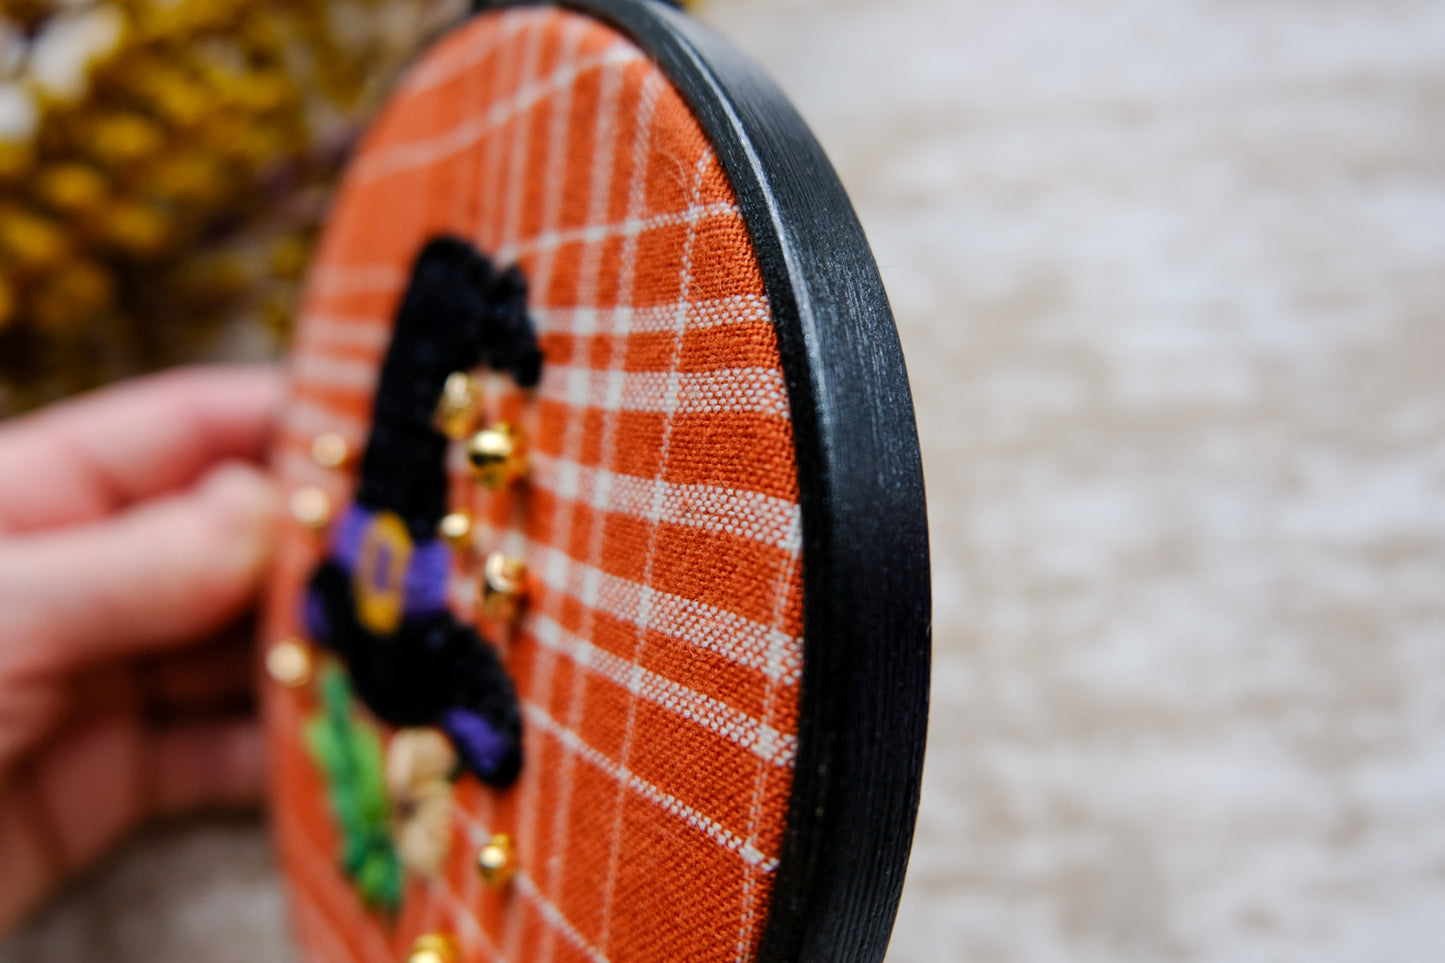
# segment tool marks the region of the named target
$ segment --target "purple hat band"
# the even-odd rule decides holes
[[[403,616],[414,616],[431,614],[446,609],[451,563],[450,550],[435,538],[414,544],[403,580]],[[366,534],[377,514],[353,503],[339,519],[334,532],[330,556],[348,573],[354,572],[360,558]]]

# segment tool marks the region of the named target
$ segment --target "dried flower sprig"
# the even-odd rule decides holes
[[[399,69],[435,31],[465,11],[462,0],[0,0],[0,414],[111,379],[202,355],[274,352],[284,331],[328,192],[354,136]]]

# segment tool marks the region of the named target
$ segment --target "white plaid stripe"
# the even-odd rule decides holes
[[[529,873],[519,868],[513,879],[513,885],[535,906],[543,917],[560,929],[569,942],[595,963],[607,963],[607,958],[584,938],[571,923],[540,891]],[[493,836],[493,832],[480,821],[461,811],[458,816],[459,833],[469,847],[478,848],[486,844]],[[485,933],[477,927],[468,906],[459,903],[456,907],[459,915],[464,915],[476,930],[482,940],[486,940]],[[506,963],[505,959],[486,941],[496,963]]]
[[[505,201],[500,198],[520,194],[522,172],[520,163],[511,163],[511,184],[502,184],[501,175],[506,143],[501,136],[491,137],[485,152],[485,164],[478,168],[480,179],[477,203],[481,209],[475,231],[475,239],[482,250],[495,251],[506,238]],[[534,107],[558,96],[569,96],[575,79],[581,75],[575,56],[568,56],[561,61],[554,77],[560,72],[570,72],[571,76],[567,82],[538,93],[529,106]],[[515,959],[521,950],[516,942],[522,935],[522,913],[510,914],[508,930],[503,935],[503,945],[507,954]],[[531,786],[523,785],[524,810],[519,828],[522,845],[531,847],[534,824],[528,820],[526,809],[535,809],[536,805]],[[525,73],[513,103],[526,96],[528,86],[537,86]],[[551,691],[551,664],[544,666],[544,679],[541,691]],[[488,525],[485,532],[479,531],[477,535],[495,539],[497,533]],[[535,29],[528,50],[534,50],[541,31]],[[489,518],[490,512],[473,511],[477,518]],[[518,138],[519,125],[513,125],[512,136]],[[603,65],[604,74],[617,68]],[[480,498],[480,493],[474,493],[474,501]],[[517,156],[515,144],[511,156]]]
[[[771,324],[771,316],[766,298],[752,295],[734,295],[723,298],[697,301],[680,301],[639,308],[635,307],[594,308],[531,306],[530,313],[541,331],[585,334],[597,332],[599,320],[611,326],[618,315],[626,315],[629,330],[635,333],[665,333],[675,330],[680,310],[684,315],[683,323],[687,329],[695,331],[722,325],[756,323]],[[312,311],[301,315],[297,346],[310,346],[313,337],[324,343],[358,347],[384,347],[390,335],[389,328],[374,318]],[[396,292],[405,280],[397,274],[387,285],[385,291]],[[543,267],[551,260],[539,258],[537,277],[542,278]],[[536,291],[545,291],[547,286],[538,279],[531,287]],[[334,286],[344,286],[346,275],[334,279]],[[316,275],[329,275],[328,268],[317,268]],[[348,326],[357,327],[354,331],[341,330]],[[313,333],[313,325],[322,329]]]
[[[583,740],[572,728],[560,724],[541,708],[527,702],[524,707],[527,722],[553,737],[573,755],[605,773],[617,782],[620,787],[628,789],[711,838],[724,849],[738,856],[746,865],[758,867],[762,872],[773,872],[779,861],[759,851],[753,843],[738,836],[714,819],[640,778],[626,767],[615,762]]]
[[[560,217],[565,174],[565,164],[569,136],[574,85],[570,85],[558,91],[551,108],[544,176],[543,207],[540,220],[541,236],[557,233],[555,227]],[[537,248],[534,269],[528,284],[533,292],[546,292],[551,284],[556,245]],[[574,59],[583,35],[583,20],[572,20],[566,25],[562,59],[566,61]]]
[[[585,940],[566,916],[549,900],[539,890],[528,875],[519,873],[513,884],[535,904],[543,917],[552,924],[553,932],[559,933],[595,963],[608,963],[607,957]]]
[[[493,246],[499,264],[507,264],[515,260],[514,250],[521,214],[523,169],[525,165],[534,108],[565,91],[571,91],[577,77],[607,62],[607,54],[591,63],[587,59],[574,63],[566,58],[550,80],[539,87],[535,81],[544,33],[534,29],[527,38],[522,69],[524,81],[516,99],[527,102],[525,108],[519,104],[512,112],[513,125],[509,161],[512,182],[503,199],[503,219],[501,231]]]
[[[535,615],[528,620],[528,629],[536,640],[549,649],[563,653],[577,665],[625,689],[632,695],[664,708],[721,736],[775,765],[791,765],[795,759],[797,739],[724,703],[636,665],[606,651],[571,633],[544,615]]]
[[[526,84],[510,98],[496,103],[483,115],[471,119],[440,135],[369,153],[353,166],[348,184],[358,187],[400,172],[429,166],[476,145],[488,134],[562,89],[573,86],[579,77],[594,69],[642,61],[642,54],[629,45],[619,42],[600,54],[577,62],[565,63],[540,82]]]
[[[662,86],[655,75],[649,75],[643,84],[634,118],[636,125],[632,156],[632,180],[629,186],[627,217],[632,219],[642,208],[647,156],[653,131],[651,121]],[[596,149],[590,221],[597,224],[606,216],[614,165],[612,149]],[[574,784],[575,762],[570,756],[565,762],[554,826],[561,849],[565,849],[571,828],[568,818]],[[620,262],[617,267],[619,301],[629,302],[636,264],[637,238],[633,235],[625,238]],[[584,289],[579,293],[582,303],[595,302],[596,286],[601,268],[601,245],[593,245],[585,250],[583,273]],[[567,725],[575,732],[580,726],[585,686],[584,673],[577,673],[574,679],[566,712]],[[620,367],[622,347],[631,316],[618,314],[614,319],[613,367]],[[595,608],[589,597],[592,583],[584,581],[582,597],[585,607],[583,631],[590,630]],[[617,429],[616,419],[605,421],[602,443],[603,450],[612,450]],[[605,535],[602,527],[597,525],[592,534],[589,558],[599,557]],[[559,861],[550,878],[555,891],[560,890],[567,866]],[[551,963],[554,942],[545,943],[542,963]],[[616,125],[615,113],[608,111],[599,121],[599,135],[605,127],[607,117]],[[618,128],[613,126],[614,139],[606,142],[599,136],[597,146],[607,143],[614,144]],[[601,944],[606,947],[606,930]],[[621,71],[613,75],[621,80]]]
[[[429,889],[429,895],[436,898],[428,901],[438,910],[443,907],[450,910],[452,919],[457,921],[460,931],[454,934],[464,946],[473,947],[479,946],[491,959],[493,963],[508,963],[506,959],[483,928],[478,923],[475,916],[476,898],[463,898],[449,886],[444,878],[438,878]],[[423,923],[423,932],[434,932],[439,928],[435,919]],[[480,883],[473,880],[480,874],[470,874],[468,889],[474,891]],[[472,841],[460,838],[461,833],[454,829],[453,843]],[[489,840],[491,834],[474,844],[478,848]],[[440,915],[434,911],[432,916]]]
[[[692,413],[750,412],[775,417],[788,418],[787,388],[780,371],[763,368],[718,369],[696,373],[602,370],[562,364],[546,365],[539,391],[541,398],[578,407],[592,407],[609,411]],[[310,385],[327,388],[342,388],[370,394],[374,391],[379,372],[375,363],[364,359],[341,358],[310,352],[297,357],[297,376]]]
[[[298,353],[324,354],[328,348],[359,349],[375,352],[378,356],[384,350],[390,339],[391,332],[389,324],[380,323],[378,318],[317,313],[310,313],[302,316],[294,350]]]
[[[569,364],[547,364],[538,390],[542,398],[580,408],[597,408],[610,411],[670,412],[674,414],[715,414],[719,412],[750,412],[788,419],[788,389],[781,372],[763,367],[740,367],[692,373],[654,372],[626,372],[578,367]],[[308,353],[297,357],[296,377],[317,388],[340,388],[373,394],[379,374],[375,361]]]
[[[690,302],[686,300],[642,308],[626,307],[603,309],[533,307],[532,313],[542,330],[587,334],[596,331],[597,316],[605,318],[612,314],[626,314],[629,319],[629,329],[636,333],[654,333],[671,332],[677,327],[680,312],[686,329],[695,330],[730,324],[771,323],[770,309],[765,298],[757,296],[736,295],[723,298]]]
[[[590,407],[611,411],[695,413],[748,412],[784,418],[789,416],[786,384],[780,371],[769,368],[717,369],[694,373],[604,370],[561,364],[547,365],[540,387],[540,397],[578,407]]]
[[[366,441],[368,431],[367,425],[358,419],[343,416],[320,404],[305,400],[293,400],[282,418],[282,429],[286,436],[295,440],[303,447],[309,448],[309,442],[317,435],[325,433],[336,433],[346,439],[351,450],[358,456]],[[283,459],[295,453],[283,453]]]
[[[551,589],[566,593],[601,612],[640,627],[645,626],[711,651],[742,667],[762,673],[767,679],[795,686],[802,670],[798,637],[701,602],[665,592],[605,572],[593,566],[575,560],[559,549],[533,542],[528,551],[528,565]]]
[[[610,936],[617,870],[622,848],[621,831],[625,802],[625,786],[619,785],[614,804],[616,813],[610,841],[611,855],[604,889],[602,946],[607,948]],[[684,312],[680,311],[674,341],[672,365],[673,372],[668,379],[664,408],[665,420],[658,478],[653,485],[660,486],[671,454],[671,439],[680,391],[676,365],[682,349],[682,323]],[[647,644],[646,631],[651,620],[650,596],[644,595],[640,597],[638,628],[632,661],[634,674],[641,674],[641,655]],[[681,301],[686,302],[691,287],[693,248],[697,233],[696,221],[689,225],[682,255]],[[630,703],[621,756],[621,765],[624,769],[629,763],[635,731],[637,699],[634,695]],[[690,206],[696,206],[706,171],[714,159],[708,150],[697,160]],[[643,578],[644,585],[651,585],[659,526],[654,524],[649,541]],[[661,515],[661,487],[655,488],[653,516]],[[641,182],[634,182],[635,193]]]
[[[605,200],[612,172],[612,152],[603,146],[612,142],[604,134],[615,130],[621,87],[622,66],[614,65],[603,70],[601,78],[601,103],[596,122],[597,144],[593,151],[591,204],[594,215]],[[556,657],[554,653],[546,653],[540,660],[540,679],[534,688],[545,699],[551,699]],[[529,834],[533,831],[538,814],[535,798],[536,783],[524,786],[522,826]],[[584,258],[580,280],[583,290],[594,290],[601,264],[599,257]],[[565,839],[566,825],[562,813],[553,813],[552,828],[555,837]],[[508,947],[514,947],[521,934],[519,917],[513,916],[508,934]],[[575,763],[568,757],[563,759],[564,781],[570,787],[570,767]],[[553,155],[548,158],[548,168],[565,164],[563,156]],[[568,512],[558,521],[564,531],[571,527],[572,515]],[[569,443],[575,443],[581,427],[573,426],[567,433]],[[553,944],[549,937],[542,948],[544,958],[551,956]],[[557,866],[555,860],[547,865],[549,879],[555,876]]]
[[[338,934],[336,927],[320,908],[313,901],[304,887],[293,887],[290,891],[301,924],[311,933],[319,937],[319,946],[313,945],[313,950],[318,950],[320,955],[319,963],[358,963],[353,958]]]
[[[319,266],[308,274],[307,285],[307,298],[341,297],[350,295],[393,292],[405,283],[405,272],[394,265],[355,265],[333,266]]]
[[[744,890],[744,913],[737,940],[734,963],[748,963],[747,957],[759,920],[757,904],[757,885],[759,876],[754,867],[749,867]],[[749,816],[748,839],[754,842],[757,838],[762,810],[765,785],[771,774],[760,765],[755,771],[754,783]],[[794,554],[790,560],[785,578],[779,580],[773,620],[774,630],[781,626],[788,594],[783,587],[790,583],[794,570],[801,562],[800,554]],[[763,717],[765,722],[772,718],[779,692],[778,680],[770,680],[764,705]]]
[[[334,357],[318,353],[299,355],[293,363],[295,377],[303,383],[315,387],[349,390],[368,395],[373,395],[380,372],[375,364],[361,360]]]
[[[664,483],[659,505],[655,481],[644,477],[618,474],[535,451],[530,457],[531,484],[565,499],[583,501],[596,510],[732,534],[794,553],[801,549],[801,513],[797,503],[761,493],[718,486]]]
[[[736,205],[730,202],[717,202],[691,207],[682,212],[668,212],[645,217],[629,218],[620,222],[589,225],[568,230],[556,230],[540,233],[530,240],[506,247],[504,261],[547,250],[552,250],[568,244],[596,244],[612,238],[634,236],[665,227],[693,225],[705,219],[716,218],[738,219],[741,215]]]

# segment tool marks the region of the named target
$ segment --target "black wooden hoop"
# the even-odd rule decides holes
[[[656,62],[696,115],[731,182],[761,266],[788,386],[797,457],[803,534],[804,648],[798,754],[781,857],[760,953],[762,963],[878,963],[884,958],[906,871],[919,797],[927,722],[931,621],[927,526],[921,461],[905,365],[888,301],[862,227],[834,170],[804,122],[774,83],[731,44],[660,0],[481,0],[475,11],[550,3],[593,17],[626,35]]]

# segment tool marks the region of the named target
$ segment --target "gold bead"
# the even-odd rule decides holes
[[[478,851],[477,866],[484,882],[490,886],[498,888],[506,885],[516,872],[516,868],[511,837],[506,834],[496,834]]]
[[[304,686],[310,681],[313,673],[313,658],[308,646],[296,639],[287,639],[272,646],[267,653],[265,659],[266,670],[273,680],[286,687],[297,688]]]
[[[442,518],[438,526],[438,535],[454,549],[463,550],[469,547],[472,528],[472,519],[469,513],[465,511],[457,511],[448,514]]]
[[[434,420],[437,430],[452,440],[462,440],[472,432],[482,415],[485,391],[483,384],[478,378],[465,372],[457,371],[449,375],[445,382],[437,407]]]
[[[291,494],[289,503],[290,511],[294,519],[309,528],[316,530],[324,529],[330,522],[332,515],[332,507],[330,498],[325,492],[314,486],[307,486],[297,489]]]
[[[499,489],[525,475],[526,467],[518,437],[507,423],[498,423],[473,435],[468,442],[467,454],[475,477],[481,483],[494,490]]]
[[[480,602],[483,615],[494,621],[506,621],[515,617],[525,596],[526,567],[524,562],[500,552],[493,552],[487,558],[484,565]]]
[[[408,963],[457,963],[460,959],[460,952],[455,940],[448,935],[432,933],[420,936],[415,942],[408,957]]]
[[[322,467],[335,469],[346,465],[350,457],[350,446],[344,437],[337,433],[329,432],[314,437],[311,447],[311,455],[314,462]]]

